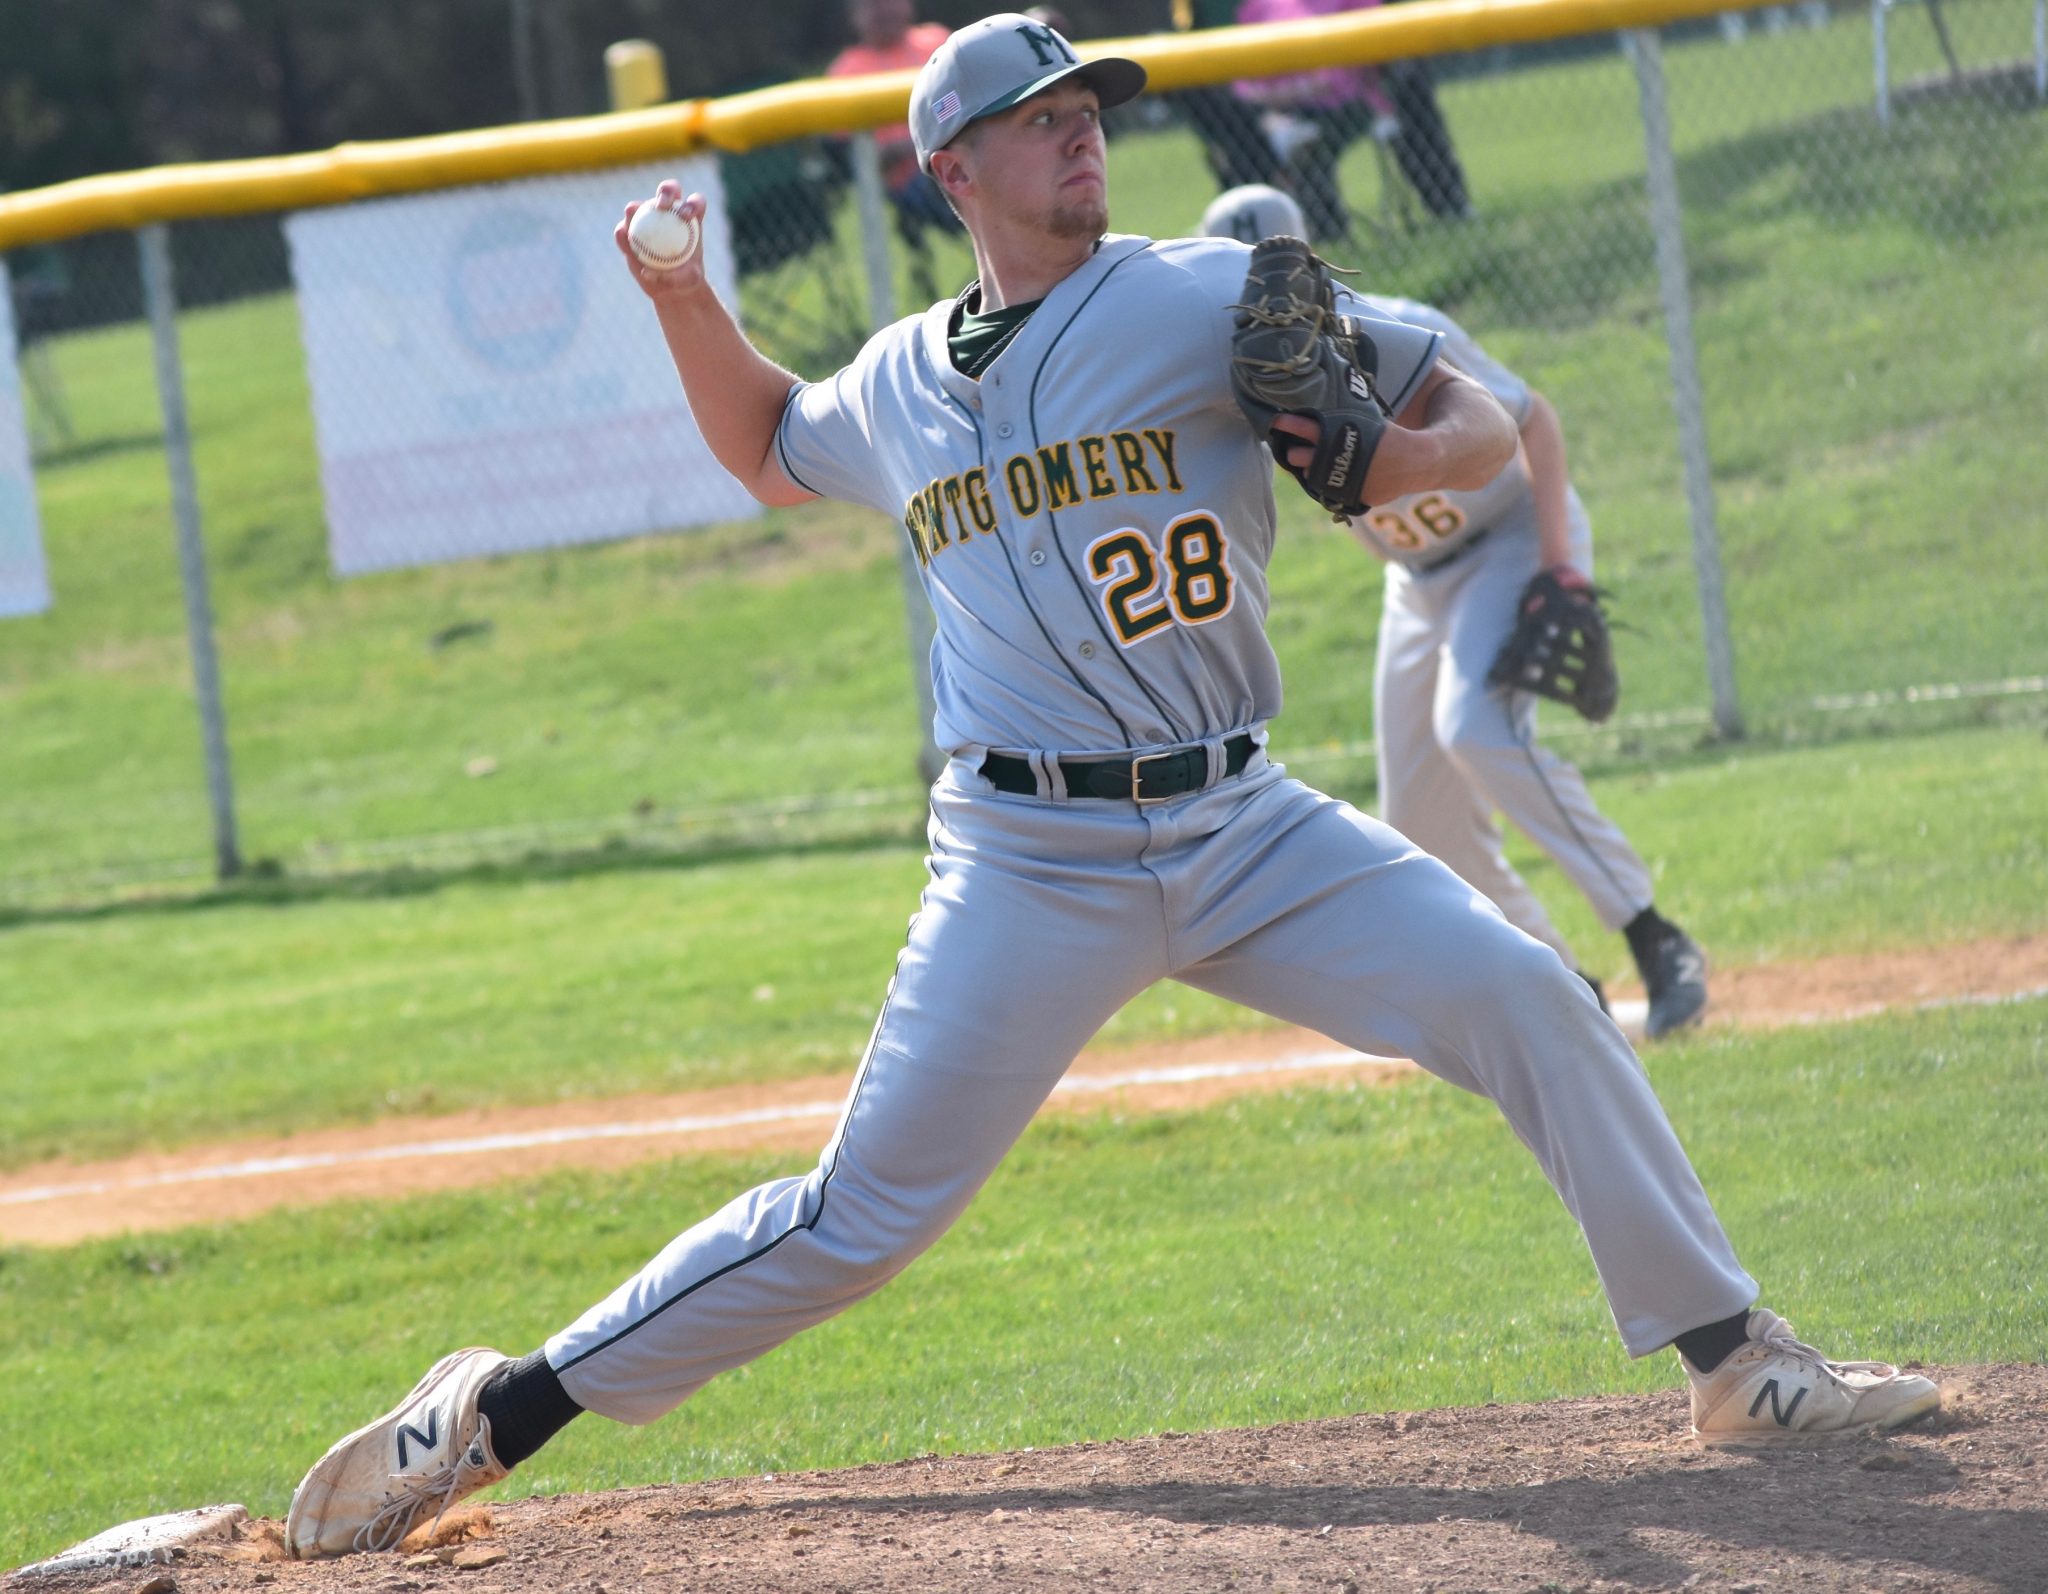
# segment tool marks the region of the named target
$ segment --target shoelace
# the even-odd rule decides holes
[[[1846,1370],[1886,1374],[1894,1371],[1889,1364],[1863,1361],[1855,1362],[1838,1362],[1827,1357],[1815,1347],[1798,1340],[1791,1325],[1784,1319],[1776,1318],[1767,1330],[1761,1344],[1776,1352],[1810,1363],[1823,1375],[1834,1375]]]
[[[1824,1365],[1827,1359],[1816,1348],[1798,1340],[1792,1325],[1782,1318],[1775,1318],[1767,1329],[1761,1343],[1776,1352],[1812,1361]]]
[[[490,1422],[480,1415],[478,1432],[471,1442],[434,1471],[404,1486],[391,1496],[354,1536],[353,1545],[358,1552],[385,1552],[393,1549],[406,1538],[429,1503],[439,1496],[432,1527],[437,1529],[448,1508],[488,1469],[483,1460]]]

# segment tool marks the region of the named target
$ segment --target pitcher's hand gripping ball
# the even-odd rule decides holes
[[[1309,496],[1338,516],[1356,515],[1366,509],[1362,484],[1387,422],[1386,409],[1375,388],[1379,351],[1355,323],[1336,312],[1328,268],[1301,239],[1277,235],[1255,244],[1234,327],[1231,355],[1231,387],[1241,409]],[[1287,455],[1301,440],[1273,430],[1273,420],[1282,413],[1306,415],[1320,423],[1320,436],[1309,464],[1296,466]]]
[[[651,270],[665,272],[677,270],[690,259],[697,249],[701,235],[701,223],[695,216],[686,216],[658,200],[648,200],[637,208],[628,226],[628,243],[635,257]]]
[[[1520,596],[1515,627],[1488,672],[1488,685],[1532,692],[1566,704],[1596,724],[1610,716],[1619,700],[1619,681],[1611,644],[1610,627],[1600,603],[1601,591],[1579,576],[1546,569],[1530,579]]]

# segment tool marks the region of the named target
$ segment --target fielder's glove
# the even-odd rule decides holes
[[[1302,240],[1278,235],[1255,244],[1232,337],[1231,384],[1238,403],[1258,433],[1313,499],[1340,517],[1364,511],[1363,482],[1387,422],[1387,409],[1374,388],[1378,357],[1374,343],[1354,321],[1336,313],[1328,268]],[[1305,441],[1273,430],[1272,421],[1282,413],[1302,414],[1320,422],[1321,435],[1308,466],[1289,464],[1287,452]]]
[[[1613,655],[1609,623],[1601,607],[1602,591],[1567,568],[1541,571],[1525,585],[1519,601],[1515,626],[1486,677],[1490,686],[1529,691],[1569,705],[1587,720],[1598,723],[1609,717],[1618,703],[1619,679]]]

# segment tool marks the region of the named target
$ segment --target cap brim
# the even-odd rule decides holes
[[[972,119],[977,121],[1015,106],[1059,82],[1074,77],[1095,90],[1100,107],[1106,108],[1126,103],[1142,91],[1147,81],[1147,70],[1136,61],[1118,57],[1104,57],[1061,69],[1028,84],[984,108]]]

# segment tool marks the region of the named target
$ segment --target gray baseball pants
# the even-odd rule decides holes
[[[1367,1053],[1405,1057],[1498,1105],[1581,1226],[1625,1346],[1638,1356],[1749,1306],[1756,1296],[1630,1046],[1550,948],[1513,928],[1483,896],[1388,827],[1295,781],[1257,754],[1247,772],[1207,790],[1153,805],[1001,795],[959,758],[933,789],[928,884],[843,1113],[814,1169],[751,1190],[692,1228],[545,1346],[567,1392],[586,1408],[631,1424],[655,1420],[705,1383],[871,1294],[933,1243],[964,1210],[1087,1041],[1114,1012],[1151,983],[1169,977],[1286,1019]]]
[[[1486,686],[1486,673],[1513,627],[1519,594],[1540,563],[1533,525],[1515,523],[1499,528],[1467,557],[1434,573],[1418,574],[1396,565],[1388,568],[1374,683],[1374,710],[1381,817],[1496,903],[1514,925],[1556,949],[1571,967],[1577,962],[1547,913],[1505,854],[1496,811],[1503,814],[1548,854],[1588,901],[1604,927],[1618,931],[1653,901],[1652,876],[1624,834],[1596,807],[1577,768],[1535,741],[1536,699],[1528,693],[1507,693]]]

